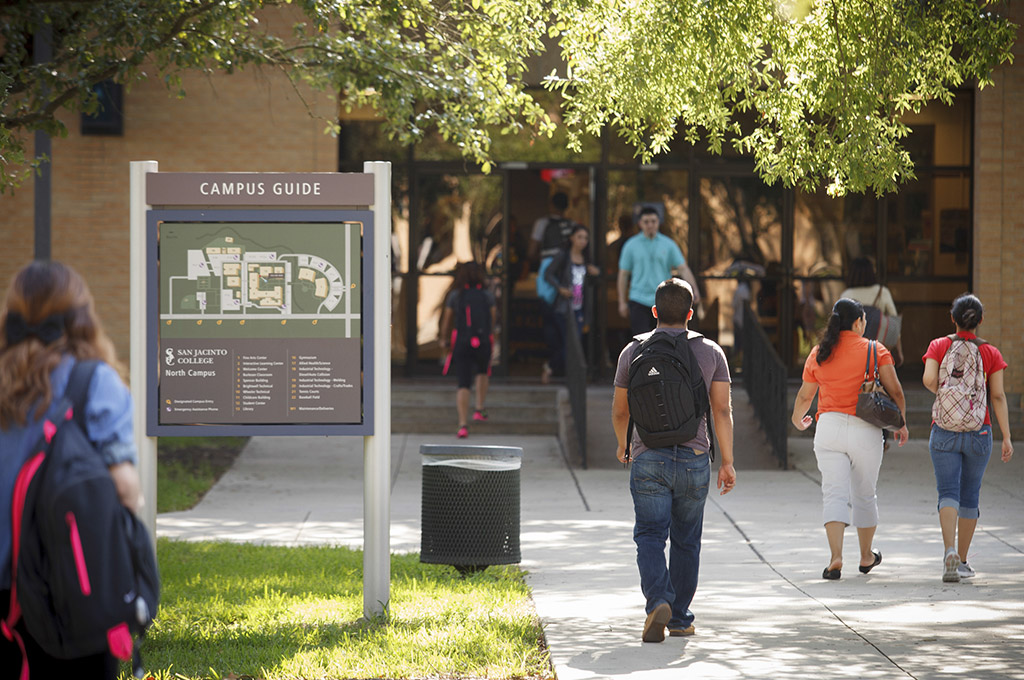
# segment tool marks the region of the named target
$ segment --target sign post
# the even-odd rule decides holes
[[[373,373],[380,388],[374,392],[374,434],[364,437],[364,615],[368,617],[382,613],[389,607],[390,563],[391,416],[390,375],[391,319],[391,285],[390,162],[366,162],[363,171],[374,176],[374,247],[377,257],[373,286],[374,330],[378,350],[375,354]]]

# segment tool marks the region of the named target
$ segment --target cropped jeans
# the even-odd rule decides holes
[[[663,603],[671,604],[670,628],[687,628],[695,618],[689,608],[697,587],[704,507],[710,483],[710,462],[707,454],[696,454],[690,447],[678,447],[645,450],[632,463],[630,486],[635,512],[634,540],[637,546],[637,561],[647,614]],[[665,543],[670,539],[669,562],[666,566]]]
[[[993,440],[991,425],[984,425],[981,429],[971,432],[952,432],[933,425],[930,433],[929,448],[936,478],[938,497],[938,509],[949,507],[957,508],[959,518],[976,519],[980,517],[980,489],[983,476],[992,452]]]

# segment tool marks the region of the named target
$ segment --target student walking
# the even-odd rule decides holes
[[[826,580],[840,579],[843,565],[843,541],[845,528],[852,523],[857,529],[860,552],[859,571],[866,574],[883,561],[881,552],[872,547],[878,520],[876,485],[883,454],[882,430],[856,416],[856,407],[869,353],[869,341],[863,337],[866,321],[863,305],[851,299],[841,297],[834,305],[822,342],[814,347],[805,362],[802,384],[796,398],[791,419],[797,429],[806,430],[815,420],[807,413],[816,393],[818,397],[817,423],[813,446],[822,480],[823,520],[831,558],[821,576]],[[897,405],[905,421],[905,397],[888,350],[876,342],[878,372],[881,383]],[[909,436],[905,425],[894,433],[899,445],[903,446]]]
[[[980,514],[980,487],[993,447],[991,413],[995,413],[1002,435],[1001,460],[1005,463],[1011,460],[1013,452],[1003,374],[1008,365],[997,348],[976,336],[976,330],[983,320],[984,310],[981,301],[975,295],[965,294],[953,300],[951,317],[956,333],[932,340],[923,358],[925,364],[923,385],[936,395],[929,445],[937,485],[939,521],[944,545],[943,582],[954,582],[975,576],[975,571],[968,563],[968,553]]]
[[[44,420],[59,421],[55,410],[62,400],[74,365],[80,360],[101,359],[88,386],[84,416],[85,432],[105,461],[123,505],[136,512],[141,503],[132,425],[132,400],[128,389],[119,374],[114,349],[95,312],[92,297],[83,279],[71,268],[56,262],[36,261],[22,268],[14,277],[0,311],[0,479],[3,485],[0,500],[0,522],[6,529],[0,532],[0,616],[6,620],[11,599],[12,573],[11,509],[15,478],[42,434]],[[28,631],[22,619],[13,627],[23,643],[33,678],[115,678],[119,669],[117,659],[108,652],[72,659],[58,659],[45,652]],[[6,635],[0,636],[0,678],[16,678],[21,670],[22,652],[14,635]]]
[[[567,217],[570,200],[566,192],[558,191],[551,196],[551,211],[549,215],[539,218],[534,224],[531,234],[527,257],[533,262],[539,261],[536,282],[536,288],[541,308],[543,330],[545,343],[549,349],[549,354],[541,369],[541,383],[548,384],[553,375],[564,375],[564,367],[560,373],[558,365],[557,347],[564,346],[564,324],[559,327],[559,321],[556,317],[556,308],[559,296],[557,286],[552,284],[547,272],[555,257],[568,246],[570,233],[578,224]]]
[[[568,320],[572,317],[574,330],[581,339],[586,321],[587,307],[590,302],[588,292],[589,288],[588,281],[600,275],[600,269],[591,263],[587,247],[589,243],[589,232],[585,226],[575,223],[570,234],[567,246],[559,251],[545,271],[547,282],[558,294],[553,306],[554,330],[549,339],[551,357],[550,366],[555,376],[563,376],[566,370],[566,348]]]
[[[490,377],[494,327],[497,313],[496,301],[492,292],[486,289],[483,269],[477,262],[466,262],[458,265],[452,286],[446,298],[440,326],[439,344],[443,352],[448,347],[449,353],[444,369],[444,375],[454,365],[457,378],[456,404],[458,421],[457,438],[468,437],[468,416],[471,384],[476,383],[474,421],[482,422],[488,419],[485,403]]]
[[[647,206],[641,209],[638,221],[639,232],[626,241],[620,253],[617,286],[619,314],[629,321],[633,335],[649,331],[655,327],[655,320],[650,310],[655,303],[655,292],[660,283],[670,276],[676,275],[689,282],[694,298],[694,307],[700,300],[696,280],[678,246],[672,238],[660,233],[661,220],[655,207]]]
[[[692,316],[693,293],[689,283],[672,277],[657,287],[652,313],[658,324],[654,332],[637,337],[620,352],[615,376],[612,421],[618,444],[616,455],[621,462],[633,461],[629,480],[635,515],[634,540],[637,546],[637,561],[647,614],[642,634],[643,642],[662,642],[667,628],[671,636],[694,635],[694,615],[690,608],[697,587],[704,509],[710,482],[710,457],[713,441],[706,424],[710,416],[717,432],[721,462],[716,484],[723,495],[733,489],[737,478],[733,463],[733,430],[730,377],[725,354],[717,344],[686,328]],[[648,376],[656,367],[630,371],[636,360],[643,360],[654,344],[673,347],[671,362],[688,366],[687,382],[667,399],[676,403],[689,401],[692,418],[684,422],[687,433],[677,441],[648,446],[645,439],[654,444],[654,433],[637,425],[630,438],[630,421],[646,422],[633,405],[631,391],[641,392],[646,386],[633,387],[638,373]],[[669,562],[665,558],[666,538],[670,541]]]

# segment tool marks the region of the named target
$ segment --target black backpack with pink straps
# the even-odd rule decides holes
[[[6,638],[20,644],[15,626],[20,617],[34,640],[51,657],[70,659],[108,651],[123,662],[132,659],[136,671],[142,671],[135,634],[141,636],[152,622],[158,604],[160,587],[157,563],[148,532],[139,519],[122,504],[106,464],[86,434],[84,407],[90,382],[99,361],[76,362],[54,421],[44,420],[42,436],[16,478],[12,504],[12,570],[10,610],[1,627]],[[25,658],[22,678],[32,672]]]

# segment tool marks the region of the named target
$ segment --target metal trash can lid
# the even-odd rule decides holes
[[[485,445],[444,445],[424,444],[419,448],[423,458],[421,463],[425,466],[444,465],[477,469],[497,470],[506,469],[520,469],[523,454],[522,447]]]

